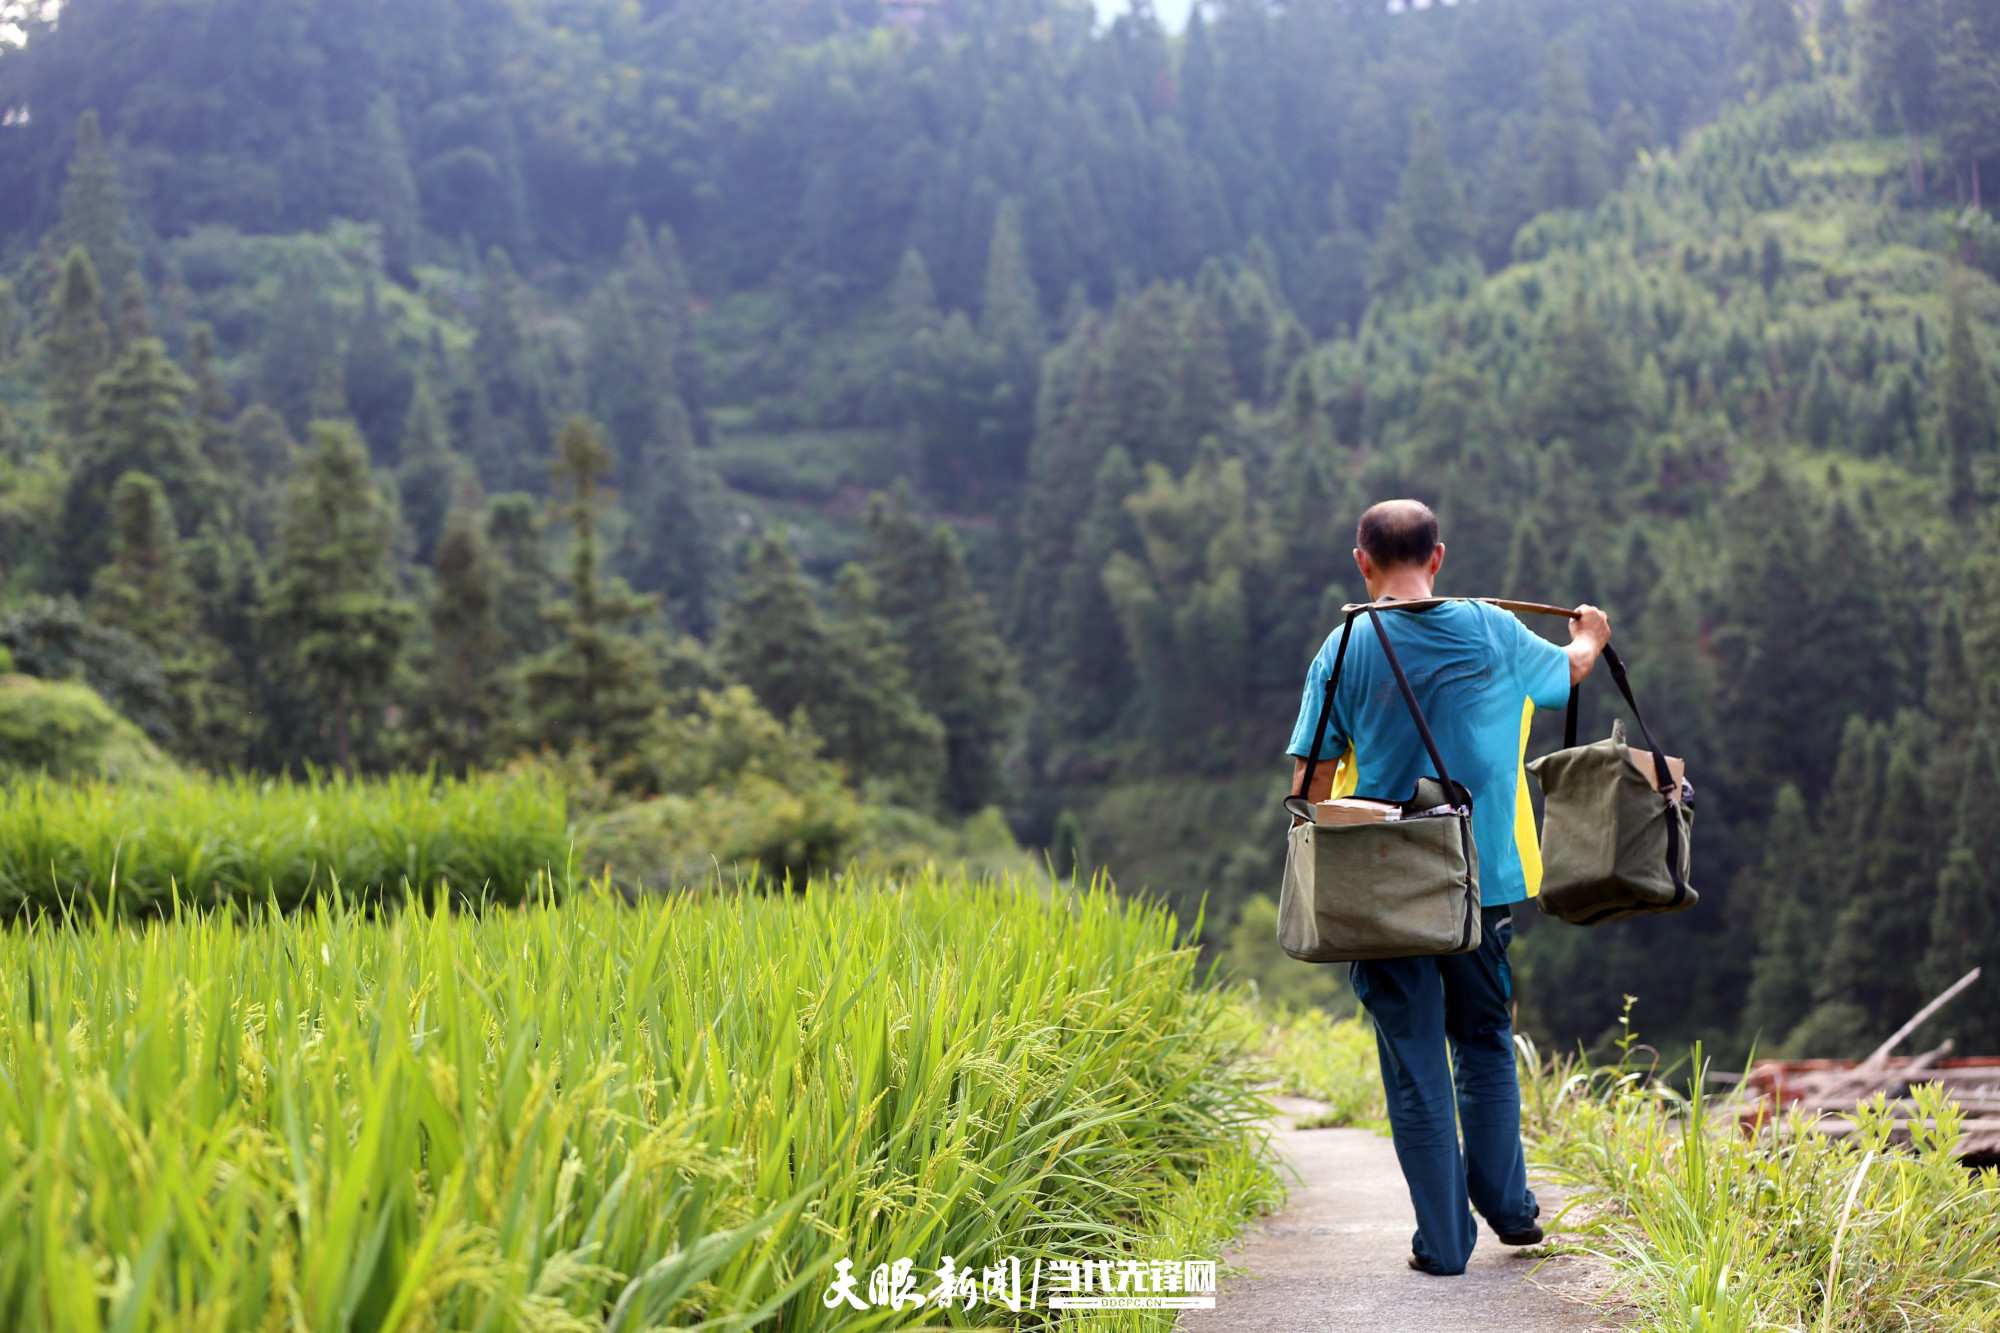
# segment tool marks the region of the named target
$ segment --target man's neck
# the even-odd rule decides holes
[[[1434,582],[1426,569],[1420,565],[1386,571],[1367,585],[1370,599],[1378,602],[1386,600],[1408,601],[1430,599],[1433,595]]]

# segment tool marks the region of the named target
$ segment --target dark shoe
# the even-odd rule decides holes
[[[1536,1223],[1531,1223],[1526,1229],[1498,1234],[1498,1238],[1502,1244],[1516,1247],[1540,1244],[1545,1238],[1544,1230]]]
[[[1412,1254],[1408,1259],[1408,1264],[1411,1269],[1430,1276],[1439,1277],[1455,1276],[1461,1274],[1463,1270],[1448,1272],[1429,1264]]]

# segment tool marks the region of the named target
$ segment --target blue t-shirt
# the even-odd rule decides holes
[[[1474,802],[1473,831],[1479,854],[1482,904],[1496,907],[1538,894],[1543,869],[1522,760],[1535,707],[1565,707],[1569,692],[1569,660],[1564,650],[1532,633],[1513,614],[1482,602],[1453,601],[1424,612],[1381,611],[1382,620],[1452,778],[1470,790]],[[1412,798],[1418,777],[1433,775],[1433,767],[1367,615],[1357,617],[1319,758],[1341,762],[1332,794],[1401,802]],[[1311,664],[1288,753],[1307,757],[1341,635],[1336,628]]]

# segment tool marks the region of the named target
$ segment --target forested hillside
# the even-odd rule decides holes
[[[1492,0],[1402,12],[1346,0],[1212,2],[1171,39],[1143,7],[1106,29],[1068,0],[555,1],[72,1],[12,9],[0,46],[0,639],[20,672],[84,679],[177,759],[212,769],[479,767],[556,755],[602,800],[692,796],[727,778],[783,814],[767,860],[809,866],[852,849],[857,803],[939,828],[1000,806],[1023,841],[1191,906],[1207,894],[1210,936],[1247,961],[1279,866],[1283,748],[1305,664],[1358,586],[1346,551],[1366,500],[1411,493],[1439,506],[1449,547],[1444,590],[1605,604],[1655,724],[1699,784],[1698,912],[1664,922],[1530,929],[1520,952],[1525,1017],[1547,1036],[1594,1040],[1631,992],[1650,1036],[1836,1053],[1870,1041],[1973,962],[2000,963],[2000,823],[1980,796],[2000,778],[2000,472],[1993,378],[2000,244],[1980,189],[2000,175],[2000,14],[1978,1]],[[1956,1020],[1962,1042],[2000,1051],[1992,986]],[[1608,685],[1592,682],[1590,731],[1609,726]]]

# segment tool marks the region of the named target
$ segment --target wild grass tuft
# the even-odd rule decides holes
[[[1854,1134],[1833,1139],[1803,1115],[1749,1128],[1711,1115],[1695,1076],[1690,1098],[1632,1064],[1629,1046],[1618,1065],[1592,1069],[1575,1060],[1544,1060],[1523,1040],[1523,1078],[1527,1128],[1538,1160],[1573,1191],[1559,1229],[1580,1233],[1580,1248],[1611,1261],[1652,1333],[1750,1333],[1754,1330],[1838,1330],[1842,1333],[1939,1333],[2000,1329],[2000,1181],[1993,1170],[1967,1171],[1954,1154],[1963,1114],[1934,1084],[1914,1091],[1924,1121],[1905,1143],[1892,1142],[1893,1123],[1881,1098],[1861,1109]]]

